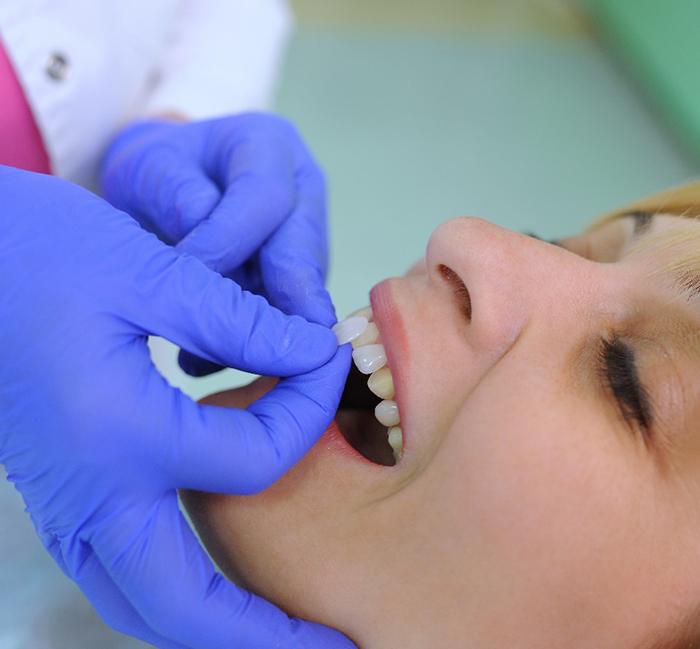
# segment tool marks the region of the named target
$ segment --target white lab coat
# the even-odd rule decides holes
[[[22,85],[44,140],[54,173],[95,189],[100,157],[116,130],[129,119],[160,112],[180,112],[194,119],[268,107],[271,98],[277,68],[292,23],[285,0],[0,0],[0,35]]]

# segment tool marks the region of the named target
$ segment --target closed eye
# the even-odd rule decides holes
[[[621,415],[630,426],[635,427],[641,431],[646,442],[651,442],[651,429],[654,418],[650,398],[639,377],[634,351],[630,345],[620,338],[616,336],[609,340],[603,338],[599,355],[599,366],[609,389],[615,399]]]

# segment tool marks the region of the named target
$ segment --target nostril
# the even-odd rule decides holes
[[[443,264],[439,264],[437,268],[438,272],[447,283],[455,295],[460,311],[468,322],[471,322],[472,316],[472,306],[470,294],[466,286],[457,273],[449,267]]]

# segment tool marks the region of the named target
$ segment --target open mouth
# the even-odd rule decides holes
[[[394,399],[395,393],[393,378],[387,363],[386,353],[380,339],[379,330],[373,321],[371,308],[367,307],[353,313],[334,327],[340,343],[350,342],[353,347],[353,362],[336,417],[336,423],[345,440],[359,453],[373,463],[385,466],[393,466],[400,460],[403,449],[403,434],[400,427],[400,417],[398,407]]]

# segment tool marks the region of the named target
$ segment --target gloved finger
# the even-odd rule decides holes
[[[225,369],[222,365],[209,361],[187,351],[188,350],[181,349],[178,354],[178,364],[183,371],[189,375],[195,377],[204,377]],[[232,272],[227,276],[231,279],[245,290],[265,296],[262,292],[262,282],[259,276],[260,274],[257,269],[257,254],[253,258]]]
[[[296,198],[295,172],[293,156],[281,145],[279,139],[270,134],[234,142],[219,155],[225,158],[210,169],[216,180],[225,189],[220,201],[207,218],[197,225],[177,246],[178,250],[196,256],[212,269],[225,274],[241,264],[252,255],[292,211]]]
[[[165,383],[162,389],[168,391],[150,397],[161,421],[152,423],[168,430],[168,436],[161,438],[163,445],[152,448],[152,453],[164,470],[166,486],[218,493],[243,494],[256,493],[266,488],[280,477],[304,455],[326,430],[335,415],[350,366],[351,349],[343,345],[328,364],[306,374],[282,380],[269,392],[245,410],[197,404]],[[155,407],[167,399],[175,400],[167,409]],[[162,412],[168,412],[170,419],[162,422]]]
[[[43,532],[37,527],[36,523],[34,523],[37,533],[42,543],[47,551],[54,560],[60,569],[68,578],[72,578],[70,571],[64,560],[61,549],[60,542],[56,536],[52,534]],[[34,518],[32,515],[32,521],[34,522]]]
[[[260,251],[260,267],[269,301],[284,312],[298,314],[311,321],[330,326],[336,322],[335,310],[325,286],[328,261],[328,245],[325,182],[319,169],[314,164],[308,164],[298,173],[298,200],[293,213],[271,236]]]
[[[158,633],[195,649],[228,649],[233,646],[260,649],[279,647],[302,649],[345,649],[353,646],[336,632],[290,618],[271,604],[234,586],[215,570],[178,508],[177,496],[173,493],[167,495],[147,515],[147,519],[130,517],[115,521],[109,529],[97,530],[92,541],[95,550],[115,583],[149,626]]]
[[[105,623],[111,628],[118,632],[131,636],[162,649],[191,649],[191,647],[178,643],[155,632],[150,628],[117,586],[107,572],[98,557],[90,550],[87,556],[82,562],[79,571],[73,578],[76,584]]]
[[[143,145],[137,140],[106,157],[102,177],[104,195],[114,206],[128,213],[135,218],[147,229],[156,233],[171,245],[177,243],[198,223],[208,216],[220,200],[221,194],[216,184],[206,176],[195,162],[184,157],[177,149],[160,146],[142,156],[132,155],[132,147]]]
[[[251,256],[245,263],[230,271],[225,276],[237,283],[243,289],[256,294],[261,295],[269,301],[259,269],[259,251]]]
[[[144,197],[143,209],[148,209],[152,216],[152,220],[157,222],[170,244],[176,244],[201,222],[207,219],[221,199],[221,191],[192,161],[173,156],[173,160],[169,161],[164,158],[158,158],[158,166],[151,170],[151,174],[159,179],[150,181],[156,183],[157,191],[152,190],[148,198]]]
[[[145,333],[159,335],[207,360],[253,373],[281,376],[303,373],[324,363],[335,353],[337,342],[331,330],[297,316],[288,316],[268,304],[264,298],[250,294],[231,281],[223,278],[192,257],[179,255],[144,232],[137,245],[132,240],[132,253],[135,259],[148,260],[147,269],[141,263],[126,269],[118,279],[120,284],[126,282],[127,286],[114,287],[114,300],[122,299],[118,307],[120,316]]]

